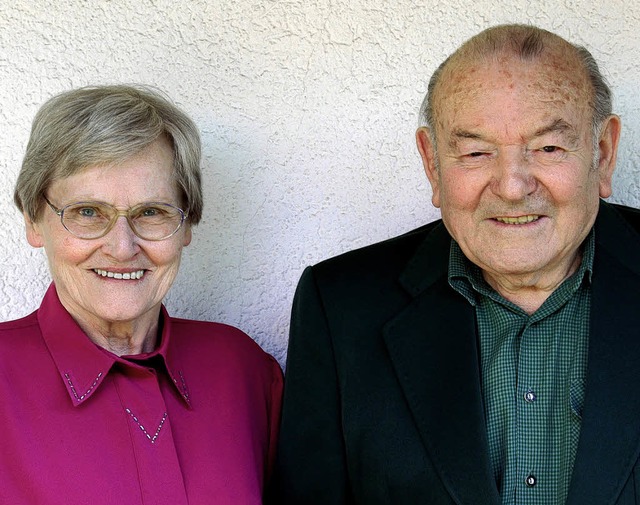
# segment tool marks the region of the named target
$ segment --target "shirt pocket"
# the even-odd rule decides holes
[[[573,414],[578,420],[582,420],[585,392],[585,380],[579,379],[571,382],[569,397],[570,407]]]

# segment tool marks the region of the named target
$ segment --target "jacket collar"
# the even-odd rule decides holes
[[[640,326],[638,322],[638,307],[640,300],[640,237],[610,204],[602,202],[595,227],[596,243],[592,289],[589,350],[585,400],[581,432],[567,504],[574,505],[614,503],[640,455],[640,396],[635,394],[634,387],[640,383]]]
[[[171,319],[163,306],[161,315],[162,329],[160,344],[156,350],[151,353],[136,356],[133,361],[119,357],[93,343],[85,334],[62,305],[58,297],[54,284],[51,284],[46,293],[37,314],[38,321],[44,341],[52,356],[64,385],[74,406],[78,406],[89,400],[101,386],[114,365],[118,363],[126,369],[145,369],[144,362],[150,360],[159,360],[162,364],[159,368],[167,373],[186,406],[190,407],[189,393],[184,375],[176,357],[177,353],[170,350],[173,346],[171,338]]]
[[[408,293],[415,297],[431,287],[443,277],[447,278],[451,238],[442,221],[437,221],[430,230],[426,238],[420,245],[399,278],[401,284]]]
[[[383,331],[385,341],[399,381],[414,418],[423,443],[449,493],[461,505],[499,505],[500,499],[490,467],[487,437],[480,385],[480,374],[474,310],[467,300],[449,287],[447,277],[447,269],[451,238],[441,222],[434,226],[400,277],[400,282],[414,298],[409,306],[386,325]]]

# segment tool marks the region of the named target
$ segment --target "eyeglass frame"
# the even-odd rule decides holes
[[[98,201],[84,201],[74,202],[66,205],[59,209],[51,203],[46,196],[43,195],[43,199],[60,219],[61,224],[69,233],[78,238],[84,240],[95,240],[104,237],[112,230],[120,216],[124,216],[132,232],[139,238],[143,240],[158,242],[169,238],[176,234],[182,227],[188,216],[188,212],[174,205],[164,202],[147,202],[136,205],[125,210],[119,209],[109,203]],[[130,214],[131,210],[143,206],[152,205],[157,204],[171,207],[179,211],[181,218],[180,222],[174,231],[170,234],[164,237],[156,239],[151,239],[143,237],[138,233],[133,224]],[[95,237],[81,237],[69,229],[65,224],[63,216],[66,209],[72,206],[85,203],[90,204],[94,203],[96,204],[105,205],[114,209],[116,213],[113,217],[103,233]]]

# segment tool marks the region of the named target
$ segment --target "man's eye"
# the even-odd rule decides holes
[[[556,146],[544,146],[541,150],[547,153],[552,153],[557,152],[560,148]]]

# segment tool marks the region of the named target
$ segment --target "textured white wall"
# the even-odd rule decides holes
[[[23,224],[10,199],[33,117],[40,104],[55,93],[86,84],[125,82],[151,83],[165,90],[199,124],[204,142],[205,218],[195,230],[193,244],[185,250],[182,269],[166,303],[173,315],[227,322],[243,329],[280,360],[284,361],[290,305],[297,280],[304,266],[341,252],[395,235],[437,217],[414,145],[417,112],[431,72],[460,42],[484,28],[501,22],[531,22],[590,47],[612,84],[616,109],[625,123],[613,200],[640,207],[640,154],[633,148],[640,136],[640,63],[640,2],[624,0],[512,0],[509,4],[496,0],[314,0],[198,0],[178,2],[166,0],[0,0],[0,320],[17,318],[35,310],[50,279],[44,256],[25,242]]]

